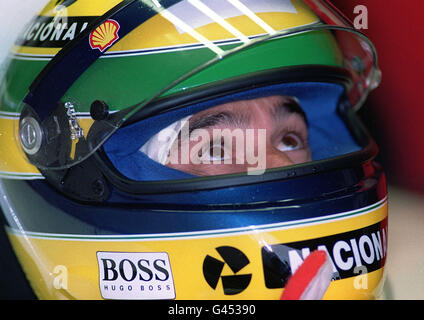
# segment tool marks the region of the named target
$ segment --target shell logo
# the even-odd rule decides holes
[[[119,24],[116,20],[109,19],[96,28],[90,35],[90,45],[92,49],[98,49],[103,52],[114,44],[119,38],[118,32],[120,28]]]

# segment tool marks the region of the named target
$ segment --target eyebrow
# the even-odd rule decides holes
[[[308,126],[308,120],[306,115],[304,111],[295,97],[285,96],[285,101],[275,106],[272,112],[273,114],[274,119],[282,119],[286,118],[288,114],[297,114],[302,117],[302,118],[307,126]]]
[[[250,114],[248,113],[231,110],[232,111],[225,110],[215,113],[213,113],[204,117],[197,119],[190,123],[189,131],[190,135],[194,130],[199,129],[204,129],[212,127],[219,125],[227,125],[237,127],[242,127],[249,123],[250,119]],[[308,126],[307,118],[305,113],[302,108],[299,104],[296,98],[292,97],[286,97],[285,101],[276,105],[272,110],[272,115],[274,119],[282,119],[287,118],[288,114],[297,114],[301,116]]]
[[[227,125],[237,127],[241,127],[246,125],[250,120],[250,114],[248,114],[236,111],[220,111],[195,120],[190,124],[189,133],[191,133],[197,129],[203,129],[213,127],[219,125]]]

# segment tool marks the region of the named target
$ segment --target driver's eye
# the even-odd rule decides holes
[[[278,149],[283,152],[298,150],[303,148],[304,146],[302,139],[296,134],[294,133],[287,133],[281,140],[277,148]]]

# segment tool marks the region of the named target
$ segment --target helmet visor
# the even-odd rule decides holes
[[[304,65],[327,65],[340,67],[347,70],[352,81],[346,89],[349,101],[353,107],[358,108],[371,90],[379,84],[379,73],[374,47],[366,37],[352,29],[345,19],[323,1],[280,0],[254,1],[247,0],[211,1],[204,0],[154,1],[128,1],[93,26],[62,50],[38,77],[20,107],[21,113],[19,124],[14,130],[18,147],[25,153],[30,163],[41,169],[65,169],[73,166],[88,158],[136,114],[147,109],[157,99],[209,83],[263,70]],[[315,44],[321,44],[319,55],[312,47],[297,44],[304,38],[318,34],[326,39],[324,44],[317,38]],[[263,58],[272,46],[272,59]],[[209,78],[206,82],[205,73]]]

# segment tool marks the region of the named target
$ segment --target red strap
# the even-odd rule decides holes
[[[292,276],[287,283],[280,299],[283,300],[300,300],[303,294],[310,284],[313,279],[318,273],[325,263],[327,258],[327,252],[320,250],[322,251],[315,251],[310,254]]]

